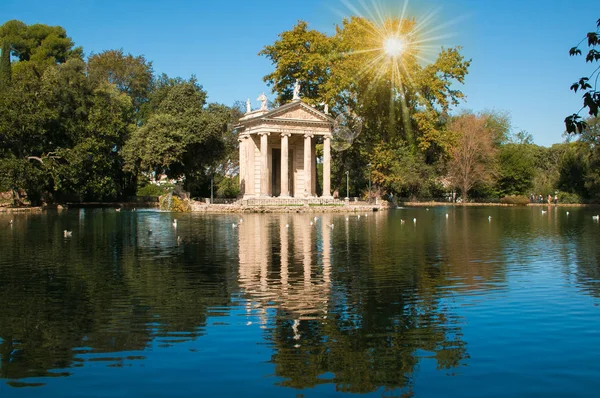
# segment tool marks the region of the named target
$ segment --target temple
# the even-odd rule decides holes
[[[261,109],[252,111],[248,99],[245,115],[240,119],[237,127],[239,135],[240,192],[244,199],[255,198],[315,198],[317,194],[317,181],[315,144],[322,141],[323,145],[323,162],[322,198],[331,198],[331,145],[332,129],[334,120],[328,115],[303,102],[298,96],[298,92],[295,88],[292,102],[271,110],[267,109],[265,95],[261,95],[258,99],[261,103]]]

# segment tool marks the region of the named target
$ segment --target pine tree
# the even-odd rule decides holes
[[[0,57],[0,92],[3,92],[10,85],[12,72],[11,72],[10,49],[11,48],[10,44],[6,39],[2,43],[2,47]]]

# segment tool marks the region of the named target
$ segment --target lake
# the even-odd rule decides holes
[[[592,218],[599,209],[552,207],[409,208],[365,214],[179,214],[155,211],[73,210],[35,214],[0,215],[0,398],[29,397],[323,397],[351,395],[409,397],[595,397],[600,387],[600,223]]]

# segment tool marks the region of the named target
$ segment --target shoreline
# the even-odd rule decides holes
[[[254,206],[227,204],[209,204],[193,202],[191,213],[209,213],[216,214],[239,213],[346,213],[386,211],[397,208],[384,202],[379,204],[362,203],[347,205],[266,205]],[[37,213],[47,211],[60,211],[69,209],[92,208],[121,208],[127,210],[138,208],[158,208],[157,203],[113,202],[109,203],[93,202],[61,205],[25,207],[0,207],[0,214],[25,213]],[[600,207],[600,204],[562,204],[530,203],[526,205],[522,205],[495,203],[459,203],[437,202],[399,202],[397,207],[516,207],[588,207],[593,208]]]

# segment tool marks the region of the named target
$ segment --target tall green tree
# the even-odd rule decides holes
[[[135,131],[126,145],[123,152],[126,163],[126,170],[133,172],[153,172],[157,174],[165,174],[171,178],[185,178],[185,185],[188,189],[195,186],[198,181],[206,178],[209,167],[214,165],[225,154],[226,144],[224,137],[232,129],[231,111],[222,106],[213,104],[206,105],[206,93],[193,76],[190,80],[170,79],[163,76],[145,107],[149,115],[143,126]]]
[[[452,106],[456,105],[464,96],[455,85],[464,81],[470,62],[461,55],[459,48],[442,49],[430,65],[423,65],[419,60],[419,49],[415,39],[417,22],[410,19],[389,18],[380,26],[364,18],[355,17],[345,20],[337,27],[334,35],[329,36],[317,31],[309,30],[306,23],[301,21],[289,31],[281,33],[275,43],[264,48],[261,53],[274,63],[274,72],[264,77],[281,102],[291,99],[292,86],[297,78],[301,83],[301,97],[313,105],[327,103],[334,116],[342,113],[353,119],[360,118],[363,123],[362,133],[354,142],[354,146],[346,151],[333,153],[332,182],[339,187],[344,182],[344,171],[368,170],[367,163],[382,165],[388,160],[371,158],[374,149],[384,143],[391,143],[397,149],[407,145],[416,160],[423,158],[428,166],[438,162],[447,155],[452,140],[445,127],[445,120]],[[407,41],[407,50],[400,55],[387,54],[381,47],[387,35],[396,35]],[[361,183],[366,183],[365,173],[358,172],[354,180],[361,178]],[[383,173],[375,166],[373,173]]]
[[[0,94],[6,92],[10,83],[12,79],[12,70],[11,65],[10,54],[11,46],[8,40],[1,41],[0,58]]]
[[[123,50],[108,50],[101,53],[91,55],[88,60],[88,71],[90,79],[95,85],[101,82],[107,82],[113,84],[122,92],[126,94],[132,99],[134,110],[139,111],[142,105],[148,101],[151,89],[153,79],[152,62],[147,61],[143,56],[134,56],[130,54],[124,54]]]

